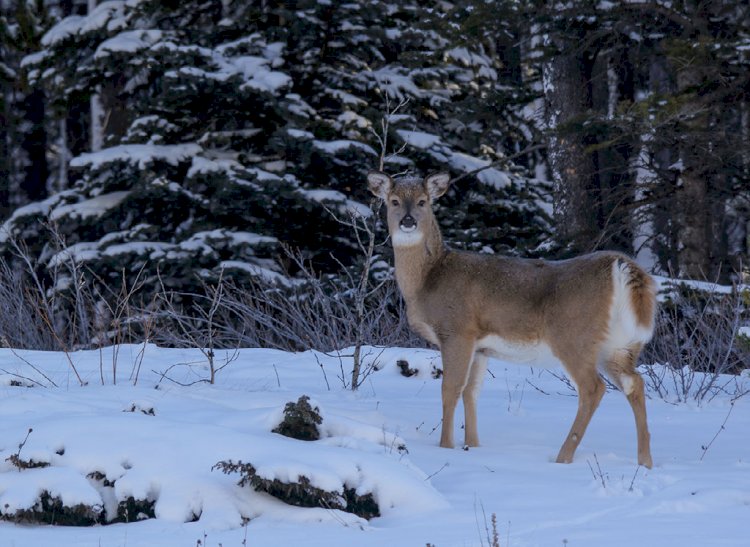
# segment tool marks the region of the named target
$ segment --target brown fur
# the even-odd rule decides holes
[[[371,192],[387,201],[389,231],[394,245],[396,278],[406,303],[409,323],[421,335],[440,347],[443,359],[443,426],[440,446],[452,447],[455,408],[459,398],[463,397],[466,420],[465,442],[469,446],[477,446],[476,399],[484,376],[486,359],[497,351],[497,338],[512,347],[535,348],[544,343],[562,364],[576,385],[579,395],[579,409],[570,431],[558,454],[557,462],[571,462],[588,424],[605,391],[605,386],[597,371],[601,368],[625,391],[632,406],[638,431],[638,462],[648,467],[652,465],[642,380],[635,369],[638,352],[652,330],[655,305],[654,284],[650,276],[624,255],[612,252],[598,252],[563,261],[532,260],[456,251],[445,247],[430,204],[446,191],[450,183],[448,175],[440,174],[421,179],[394,180],[382,173],[372,173],[367,176]],[[633,315],[642,332],[634,339],[616,343],[624,347],[611,347],[622,317],[611,313],[615,293],[613,271],[623,263],[627,266],[627,287]]]
[[[631,289],[631,302],[639,324],[645,327],[653,329],[653,324],[655,312],[655,300],[654,295],[656,291],[655,284],[652,277],[645,272],[636,265],[631,262],[629,285]]]

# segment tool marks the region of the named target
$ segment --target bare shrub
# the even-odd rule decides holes
[[[288,258],[295,270],[296,281],[280,283],[259,278],[241,285],[220,276],[214,284],[206,283],[198,294],[170,291],[156,280],[157,294],[144,301],[144,293],[153,289],[153,279],[148,287],[140,274],[129,280],[124,276],[119,290],[108,290],[102,279],[75,264],[72,256],[60,260],[53,279],[42,279],[36,275],[35,261],[18,246],[14,262],[0,261],[0,332],[5,345],[13,348],[70,351],[77,349],[150,341],[169,347],[197,347],[205,349],[208,360],[215,348],[268,347],[292,351],[312,349],[328,352],[359,344],[415,346],[420,342],[408,329],[402,303],[394,281],[381,271],[354,269],[360,273],[338,276],[317,274],[299,254],[290,251]],[[364,283],[361,274],[364,270],[371,279]],[[112,372],[116,373],[117,363],[112,362]],[[371,256],[369,260],[375,262],[379,257]]]
[[[50,248],[45,251],[47,262],[45,267],[21,242],[11,237],[7,240],[12,255],[0,259],[0,308],[4,313],[0,313],[0,332],[9,346],[17,348],[67,351],[113,344],[128,343],[142,338],[142,332],[132,332],[131,326],[137,325],[136,310],[143,307],[138,301],[145,282],[142,278],[143,268],[131,277],[121,271],[122,281],[119,291],[110,289],[107,282],[80,262],[53,226],[47,226],[51,241]]]
[[[0,331],[3,337],[3,345],[10,347],[47,350],[58,349],[54,336],[49,331],[39,311],[40,305],[39,299],[40,295],[35,287],[29,283],[28,277],[22,269],[13,267],[3,260],[0,264],[0,322]]]
[[[375,345],[416,345],[418,341],[408,328],[398,292],[392,280],[387,280],[368,292],[365,303],[359,310],[355,304],[359,280],[345,277],[319,276],[298,255],[294,255],[299,271],[298,280],[287,284],[259,279],[240,285],[225,279],[220,280],[221,288],[216,285],[206,285],[203,294],[174,293],[166,295],[159,300],[171,302],[170,306],[160,309],[154,340],[164,345],[181,346],[187,340],[184,329],[205,330],[210,323],[216,348],[247,347],[266,347],[292,351],[314,350],[329,352],[352,346],[360,339]],[[185,317],[192,317],[192,327],[185,324]],[[218,301],[215,296],[219,290],[222,296]]]
[[[216,374],[238,357],[238,339],[222,336],[222,318],[221,314],[226,288],[222,270],[215,285],[203,283],[203,293],[199,295],[168,291],[163,281],[159,279],[160,290],[155,296],[151,310],[158,309],[156,313],[147,312],[140,315],[148,318],[149,330],[155,329],[155,341],[171,347],[187,347],[199,349],[203,355],[209,371],[209,377],[197,380],[215,384]],[[215,349],[233,347],[235,352],[226,356],[222,364],[217,359]],[[167,372],[162,373],[163,378],[169,378]]]
[[[708,401],[722,393],[735,397],[743,395],[747,389],[742,384],[739,376],[742,371],[750,366],[750,350],[738,340],[738,328],[748,320],[747,292],[735,289],[730,291],[702,290],[682,284],[672,287],[659,309],[653,340],[647,345],[642,356],[643,362],[664,365],[659,367],[646,365],[645,370],[646,380],[651,390],[664,399]]]
[[[353,300],[355,296],[353,288],[344,281],[333,278],[322,279],[307,275],[303,283],[289,287],[266,287],[256,283],[247,291],[233,292],[227,299],[227,308],[237,312],[237,317],[241,319],[237,333],[252,345],[269,346],[295,351],[311,348],[327,352],[355,345],[359,341],[375,345],[416,345],[420,343],[409,330],[401,300],[394,282],[388,281],[370,293],[359,318]]]

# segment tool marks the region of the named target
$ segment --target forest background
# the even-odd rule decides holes
[[[159,1],[1,0],[0,23],[0,303],[5,311],[0,327],[6,345],[39,349],[70,349],[146,338],[173,345],[269,345],[286,349],[324,348],[351,342],[416,344],[405,327],[389,270],[390,254],[382,216],[366,191],[365,173],[379,167],[391,174],[448,171],[457,181],[438,209],[439,220],[449,245],[484,252],[559,259],[598,249],[624,250],[657,275],[730,284],[745,279],[750,211],[750,6],[740,1],[552,2],[492,1]],[[685,326],[685,306],[665,306],[676,366],[690,341],[706,346],[707,333],[727,332],[716,353],[733,357],[731,371],[743,362],[732,342],[744,318],[746,297],[736,292],[710,321],[706,310],[717,311],[716,297],[701,297],[691,324]]]

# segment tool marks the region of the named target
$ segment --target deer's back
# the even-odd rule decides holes
[[[550,261],[497,256],[449,250],[428,272],[419,297],[419,304],[415,314],[434,331],[438,338],[456,333],[462,333],[478,339],[497,334],[510,343],[531,344],[562,335],[568,330],[580,340],[597,338],[607,327],[612,290],[612,267],[616,260],[629,260],[619,253],[600,252],[562,261]]]

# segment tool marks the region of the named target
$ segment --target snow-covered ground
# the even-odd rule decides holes
[[[750,530],[750,395],[730,404],[730,395],[719,395],[706,404],[676,404],[653,397],[648,402],[654,469],[637,468],[634,425],[630,408],[621,393],[607,393],[571,465],[552,463],[575,414],[577,399],[566,384],[549,372],[492,361],[479,405],[481,447],[467,451],[440,449],[440,383],[430,372],[441,364],[436,352],[410,349],[368,349],[368,359],[379,364],[357,393],[346,390],[340,377],[348,376],[350,359],[307,352],[295,354],[263,349],[245,349],[217,375],[216,385],[192,382],[209,376],[201,352],[134,346],[68,354],[0,350],[0,514],[32,507],[44,490],[67,505],[81,503],[102,506],[113,516],[116,503],[130,496],[155,501],[155,519],[82,528],[0,523],[0,546],[43,546],[315,546],[455,546],[490,545],[493,514],[502,546],[746,546]],[[372,493],[382,515],[368,521],[339,510],[295,507],[236,483],[241,477],[211,469],[222,459],[252,463],[261,477],[286,481],[305,475],[314,486],[331,490],[354,488],[359,494]],[[282,419],[284,405],[306,393],[321,410],[323,439],[301,442],[270,432]],[[7,459],[15,455],[22,461],[49,463],[47,467],[20,470]],[[402,376],[396,362],[402,358],[420,373],[411,377]],[[87,384],[81,387],[70,363]],[[224,364],[225,354],[217,354],[217,364]]]

